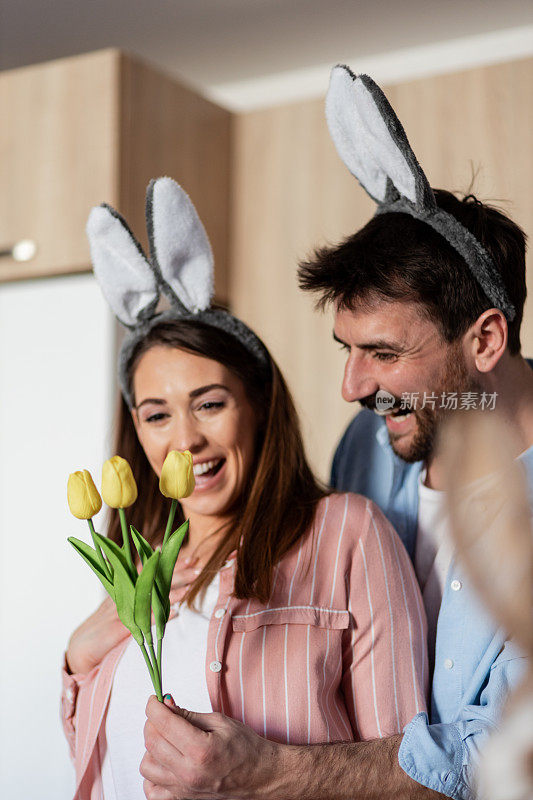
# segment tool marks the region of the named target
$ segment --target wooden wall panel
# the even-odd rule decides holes
[[[323,113],[323,101],[310,101],[241,115],[235,123],[233,188],[231,298],[233,308],[262,335],[289,381],[302,415],[305,437],[311,461],[321,476],[325,478],[337,439],[356,409],[339,397],[344,358],[331,338],[332,316],[314,313],[311,299],[300,293],[296,283],[296,263],[317,245],[336,242],[364,224],[372,214],[374,205],[340,162],[329,136]],[[533,194],[529,188],[533,178],[533,108],[529,100],[533,92],[533,58],[506,64],[415,81],[385,89],[406,128],[414,149],[434,186],[462,190],[469,186],[473,169],[479,171],[475,189],[482,199],[506,199],[505,210],[528,231],[533,229]],[[524,352],[533,356],[533,305],[530,301],[524,328]],[[530,293],[533,288],[530,268]]]
[[[231,165],[231,114],[147,65],[121,53],[120,74],[121,97],[120,120],[120,164],[119,169],[120,209],[135,231],[143,245],[147,246],[144,217],[144,201],[146,186],[151,178],[167,175],[178,181],[190,196],[207,230],[214,251],[217,298],[221,301],[228,301],[228,250]]]
[[[354,410],[339,397],[344,358],[332,338],[332,314],[315,314],[312,300],[299,291],[296,280],[296,263],[318,244],[334,242],[360,225],[371,213],[372,204],[339,162],[323,119],[323,102],[313,101],[243,115],[236,121],[232,266],[230,287],[232,304],[237,314],[250,323],[265,340],[289,382],[300,412],[309,455],[319,474],[326,478],[328,464],[335,441]]]
[[[398,110],[416,154],[434,186],[466,192],[475,173],[474,193],[481,199],[496,205],[520,225],[528,235],[533,235],[533,110],[533,58],[480,68],[391,87],[387,92],[393,106]],[[522,330],[523,354],[533,357],[533,269],[530,252],[528,270],[529,297]]]

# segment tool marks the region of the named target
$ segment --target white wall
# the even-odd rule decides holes
[[[71,800],[74,786],[73,772],[59,720],[60,666],[63,651],[71,631],[96,607],[101,597],[97,579],[65,540],[70,534],[89,540],[87,524],[70,516],[66,500],[66,483],[69,472],[88,467],[99,486],[101,463],[106,456],[113,400],[114,324],[92,276],[84,275],[0,285],[0,690],[0,796],[12,800]]]

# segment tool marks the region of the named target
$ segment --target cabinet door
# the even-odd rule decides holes
[[[79,271],[89,268],[89,252],[84,231],[89,207],[104,200],[116,202],[118,106],[118,53],[112,49],[96,53],[0,73],[0,107],[4,110],[0,134],[0,249],[4,252],[21,240],[32,240],[36,246],[35,256],[26,262],[18,262],[7,254],[0,257],[0,281]]]

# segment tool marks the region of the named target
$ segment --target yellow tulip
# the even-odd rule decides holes
[[[102,506],[102,500],[88,470],[77,471],[69,475],[67,487],[67,494],[68,504],[71,512],[77,519],[90,519],[99,512]]]
[[[165,496],[177,500],[187,497],[194,491],[195,483],[193,471],[193,463],[192,454],[187,450],[182,452],[174,450],[169,452],[163,464],[160,480],[160,491]]]
[[[109,507],[117,509],[130,507],[136,500],[138,495],[136,483],[129,463],[123,458],[117,455],[107,460],[104,464],[102,470],[102,494],[104,501]]]

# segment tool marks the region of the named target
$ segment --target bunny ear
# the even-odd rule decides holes
[[[525,652],[533,653],[533,533],[525,469],[521,461],[513,456],[521,450],[519,444],[511,439],[512,430],[493,412],[469,412],[453,420],[442,438],[442,451],[452,532],[462,564],[466,567],[476,589],[493,617]]]
[[[150,182],[147,192],[146,205],[146,215],[153,267],[160,273],[163,290],[173,298],[176,297],[190,312],[195,313],[209,307],[213,294],[214,261],[211,247],[204,228],[190,199],[180,186],[170,178],[164,177]]]
[[[402,126],[384,94],[371,78],[365,75],[355,76],[346,66],[338,65],[332,71],[326,101],[326,116],[330,133],[341,159],[371,197],[378,203],[391,203],[403,197],[420,209],[432,210],[436,205],[432,190],[410,146]]]
[[[135,326],[140,320],[151,317],[159,300],[159,290],[156,277],[141,248],[124,219],[112,208],[105,203],[91,210],[86,228],[95,275],[106,299],[120,322],[129,327]]]

